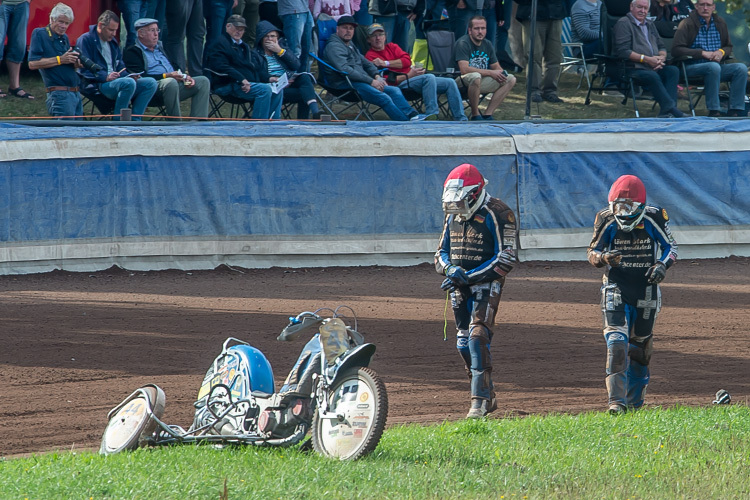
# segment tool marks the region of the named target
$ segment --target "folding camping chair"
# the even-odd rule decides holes
[[[310,55],[318,63],[318,75],[317,82],[322,90],[316,94],[322,106],[335,120],[339,119],[332,107],[337,106],[344,106],[339,111],[339,115],[353,108],[357,112],[353,120],[363,117],[368,120],[374,120],[368,108],[368,103],[362,99],[349,79],[347,73],[340,71],[326,62],[322,58],[326,44],[329,38],[336,30],[336,20],[331,18],[326,20],[321,15],[314,26],[318,42],[317,48],[318,54],[310,51]],[[328,77],[329,74],[337,74],[344,78],[345,83],[340,86],[332,85]]]

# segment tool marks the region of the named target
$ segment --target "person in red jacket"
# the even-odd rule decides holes
[[[424,68],[413,67],[410,55],[395,43],[386,43],[386,36],[385,29],[381,24],[375,23],[370,26],[367,31],[370,48],[364,56],[377,67],[388,69],[388,75],[386,80],[389,85],[396,86],[403,90],[410,89],[422,95],[425,106],[426,119],[437,119],[439,113],[438,100],[438,94],[445,94],[454,120],[466,121],[462,100],[457,85],[453,79],[440,77],[427,73]]]

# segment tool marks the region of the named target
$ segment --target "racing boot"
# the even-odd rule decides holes
[[[497,403],[494,391],[489,400],[481,398],[472,398],[471,407],[466,418],[471,419],[476,419],[484,417],[497,409]]]
[[[627,411],[627,407],[620,404],[614,403],[609,405],[608,412],[611,415],[622,415],[626,413]]]

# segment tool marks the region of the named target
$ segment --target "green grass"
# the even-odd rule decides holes
[[[428,426],[398,426],[388,429],[374,454],[354,463],[336,461],[293,449],[234,447],[221,450],[206,446],[182,446],[141,450],[107,457],[86,453],[54,453],[0,462],[0,499],[74,498],[78,499],[131,498],[157,499],[220,498],[226,481],[228,498],[259,499],[542,499],[666,499],[749,498],[750,422],[746,405],[733,405],[728,407],[649,409],[615,418],[604,413],[540,416],[455,422]]]
[[[625,105],[621,105],[622,98],[593,94],[591,105],[584,105],[587,89],[586,82],[578,89],[579,77],[574,74],[562,73],[559,94],[566,102],[562,104],[540,103],[532,103],[530,110],[531,115],[538,115],[545,119],[595,119],[600,120],[634,118],[634,114],[631,100]],[[31,101],[10,96],[0,100],[0,119],[48,116],[45,104],[46,93],[38,72],[22,72],[21,86],[37,98]],[[505,101],[495,113],[494,117],[499,120],[520,120],[524,118],[526,105],[526,93],[525,78],[523,74],[517,74],[518,82]],[[658,113],[658,108],[652,109],[653,101],[639,101],[640,117],[655,117]],[[0,88],[7,92],[8,85],[7,72],[0,76]],[[186,100],[182,105],[183,116],[189,116],[189,104]],[[696,112],[700,115],[707,114],[702,100]],[[688,108],[686,100],[680,100],[679,107],[687,114]],[[375,115],[379,119],[387,119],[386,115],[381,112]],[[155,109],[151,108],[149,112],[155,114]]]

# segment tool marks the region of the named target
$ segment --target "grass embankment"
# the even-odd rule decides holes
[[[283,499],[402,499],[528,499],[551,498],[595,499],[750,498],[750,419],[745,405],[733,405],[728,407],[651,409],[618,417],[597,413],[453,422],[423,427],[414,425],[389,428],[374,454],[351,464],[292,449],[266,449],[247,446],[220,450],[208,446],[147,449],[106,457],[88,453],[54,453],[0,462],[0,499],[39,499],[62,498],[89,499],[117,498],[170,499],[202,498]],[[223,497],[225,480],[228,495]]]

